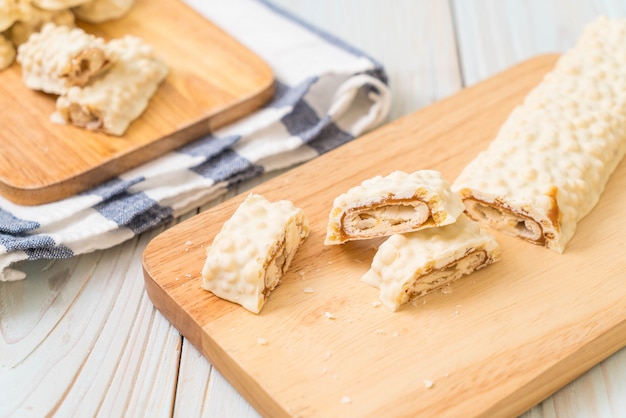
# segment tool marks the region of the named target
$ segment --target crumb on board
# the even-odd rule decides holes
[[[433,380],[425,379],[423,380],[425,388],[429,389],[433,387],[434,386],[434,382]]]
[[[347,396],[343,396],[341,400],[342,403],[345,404],[350,404],[352,402],[351,398]]]
[[[303,289],[303,292],[306,293],[314,293],[314,289],[310,287],[307,287]]]
[[[380,307],[382,304],[382,302],[378,301],[374,301],[373,303],[372,301],[372,306],[375,307]]]
[[[268,343],[268,341],[264,338],[259,337],[258,339],[257,337],[257,344],[260,345],[267,345]]]
[[[332,313],[325,311],[323,314],[326,318],[331,319],[336,319],[335,315],[332,314]]]

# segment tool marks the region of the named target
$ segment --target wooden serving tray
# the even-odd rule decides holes
[[[293,265],[260,314],[255,315],[234,304],[219,299],[200,288],[206,247],[243,199],[243,194],[161,233],[147,247],[143,256],[146,289],[155,306],[179,329],[262,415],[269,417],[299,417],[514,416],[530,408],[626,344],[626,265],[624,261],[626,163],[620,163],[594,211],[580,222],[576,235],[562,255],[514,238],[494,233],[503,249],[502,260],[453,284],[451,293],[435,293],[394,313],[377,304],[378,290],[361,283],[359,278],[368,268],[379,241],[364,241],[329,247],[322,244],[333,198],[365,179],[396,170],[439,169],[451,182],[477,153],[486,147],[510,111],[555,63],[556,55],[536,57],[436,104],[394,122],[253,189],[271,200],[289,199],[306,212],[313,232],[295,257]]]
[[[131,12],[121,19],[97,25],[80,24],[86,31],[109,39],[131,34],[141,37],[155,48],[156,53],[165,60],[170,69],[170,73],[153,98],[144,114],[134,121],[123,137],[91,132],[77,127],[56,125],[50,122],[50,114],[54,111],[56,97],[30,90],[22,83],[20,66],[16,64],[0,74],[0,194],[17,203],[27,205],[41,204],[71,196],[225,125],[255,110],[273,96],[273,73],[266,63],[219,28],[179,0],[138,0]]]

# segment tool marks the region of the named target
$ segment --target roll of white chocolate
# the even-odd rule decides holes
[[[587,26],[577,44],[560,58],[555,67],[511,114],[487,149],[469,163],[454,182],[452,188],[461,195],[470,217],[484,224],[561,253],[574,234],[578,223],[597,203],[609,178],[626,153],[626,19],[609,20],[603,16]]]
[[[427,228],[446,225],[455,221],[457,216],[463,212],[463,204],[458,195],[452,193],[449,184],[437,170],[422,170],[411,173],[396,171],[384,177],[376,176],[363,182],[335,199],[329,217],[325,245],[339,244],[352,240],[368,239]]]
[[[366,284],[380,288],[380,301],[392,311],[398,310],[402,305],[443,287],[460,278],[486,266],[500,259],[500,248],[496,240],[463,214],[461,214],[454,223],[438,228],[432,228],[406,234],[390,236],[379,248],[373,259],[371,267],[361,279]]]
[[[93,77],[107,68],[111,63],[105,49],[105,41],[93,35],[85,33],[82,29],[48,23],[40,31],[30,36],[29,40],[18,47],[17,61],[21,65],[24,82],[28,88],[55,94],[64,94],[71,86],[83,86]]]
[[[138,38],[131,35],[122,38],[111,40],[105,48],[112,63],[111,67],[102,75],[83,87],[72,87],[57,99],[56,106],[57,111],[52,115],[52,120],[58,123],[69,123],[77,126],[118,136],[123,135],[133,120],[140,116],[147,107],[152,97],[168,73],[168,67],[154,53],[153,48]]]

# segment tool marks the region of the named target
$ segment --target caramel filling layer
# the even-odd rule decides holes
[[[498,202],[489,204],[474,198],[466,198],[464,202],[467,214],[474,220],[481,223],[485,223],[506,234],[524,239],[535,244],[544,245],[545,238],[541,224],[528,216]]]
[[[433,291],[441,288],[465,275],[469,274],[489,264],[489,256],[485,250],[477,250],[473,249],[462,257],[454,261],[439,269],[431,271],[419,277],[412,283],[408,283],[404,291],[408,302],[409,301],[425,295]]]

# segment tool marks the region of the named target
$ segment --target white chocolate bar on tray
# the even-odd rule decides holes
[[[55,112],[52,116],[53,121],[59,123],[68,123],[91,130],[119,136],[123,135],[131,123],[144,112],[160,84],[168,74],[168,67],[155,54],[152,47],[139,38],[130,35],[107,42],[106,49],[112,63],[111,68],[84,87],[73,86],[57,99]]]
[[[73,12],[80,20],[91,23],[100,23],[119,18],[125,15],[133,6],[136,0],[91,0],[72,9]]]
[[[17,60],[21,67],[24,82],[28,88],[54,94],[64,94],[71,86],[82,86],[99,73],[107,69],[111,62],[107,52],[104,39],[88,34],[79,28],[71,28],[67,26],[48,23],[43,26],[40,32],[35,33],[24,43],[18,49]]]
[[[271,202],[259,194],[250,194],[237,209],[230,219],[226,221],[208,249],[205,264],[202,272],[203,288],[221,298],[238,304],[254,313],[259,313],[266,302],[269,295],[274,290],[289,267],[298,249],[309,234],[309,224],[302,210],[294,206],[292,202],[285,200]]]
[[[431,228],[405,234],[391,235],[378,249],[373,259],[370,269],[361,278],[362,282],[380,289],[380,300],[390,310],[397,311],[402,305],[442,288],[464,276],[495,262],[500,259],[500,246],[493,237],[480,228],[478,224],[461,214],[454,223],[438,228]]]
[[[329,216],[325,245],[341,244],[351,240],[368,239],[427,228],[446,225],[455,221],[457,216],[463,212],[464,207],[460,198],[450,190],[450,185],[437,170],[423,170],[410,173],[395,171],[386,176],[377,176],[367,180],[349,190],[335,199]]]
[[[562,253],[575,232],[578,223],[597,203],[609,178],[626,152],[626,19],[609,19],[602,16],[586,27],[576,45],[560,57],[555,67],[510,115],[490,145],[465,167],[451,187],[460,194],[470,217],[503,232]]]

